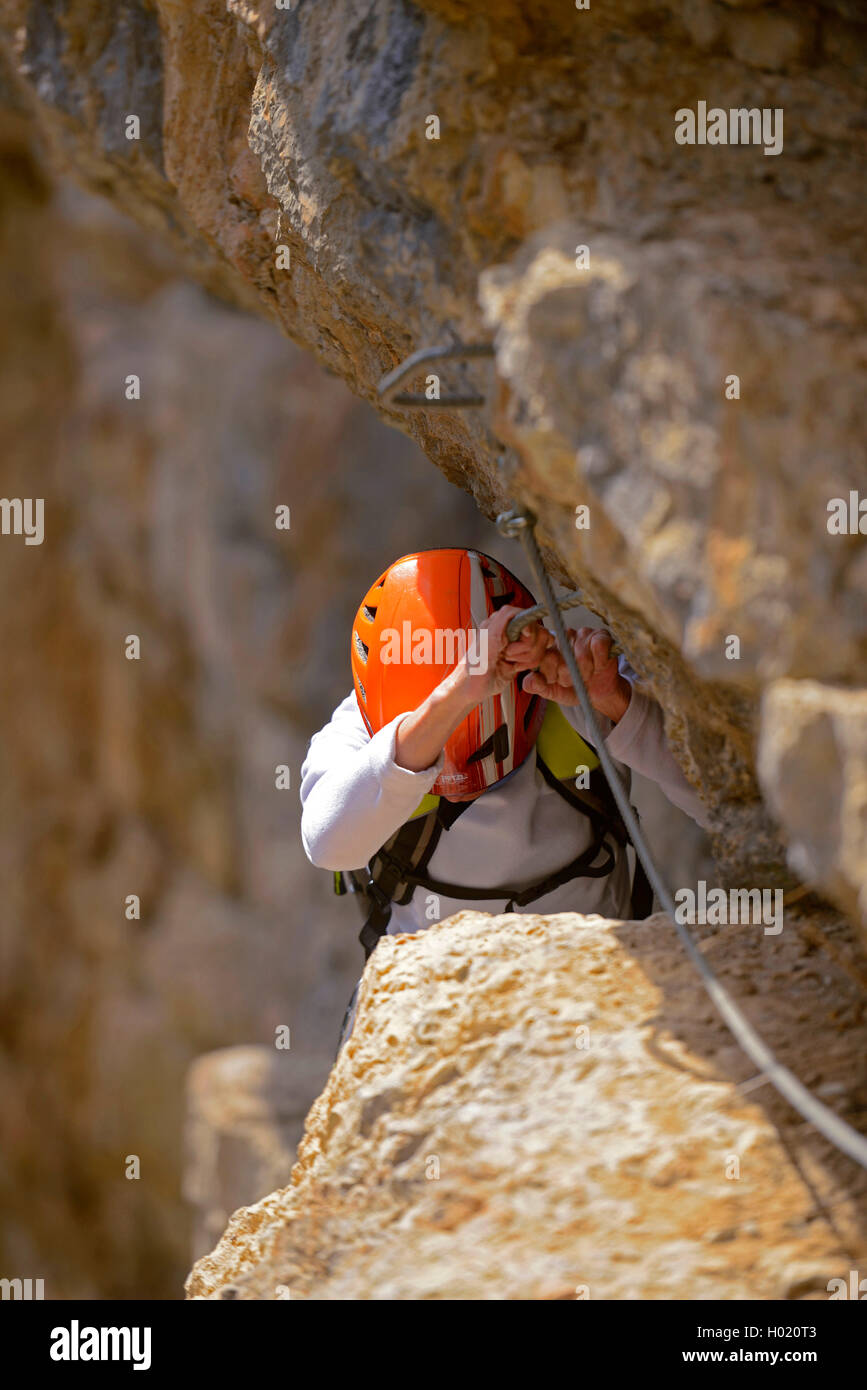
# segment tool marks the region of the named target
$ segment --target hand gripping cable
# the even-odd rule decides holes
[[[678,922],[673,897],[654,860],[622,782],[608,750],[587,693],[535,535],[535,519],[531,513],[514,510],[498,516],[498,527],[504,536],[521,539],[539,583],[558,643],[569,669],[588,732],[637,853],[658,898],[673,925],[710,998],[743,1051],[748,1055],[761,1074],[749,1084],[751,1090],[757,1081],[769,1081],[794,1109],[832,1144],[867,1169],[867,1139],[816,1098],[791,1071],[778,1060],[729,994],[683,924]]]

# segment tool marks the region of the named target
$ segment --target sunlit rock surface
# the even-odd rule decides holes
[[[827,501],[867,487],[865,455],[863,215],[865,21],[862,7],[840,0],[810,6],[638,0],[580,11],[554,0],[531,7],[504,0],[478,11],[454,0],[345,0],[284,10],[258,0],[55,5],[3,0],[0,12],[49,141],[67,166],[160,232],[214,289],[261,310],[370,400],[380,376],[411,350],[433,343],[494,337],[498,388],[484,365],[474,370],[491,394],[486,411],[389,412],[491,516],[511,498],[534,507],[562,578],[580,579],[664,704],[673,748],[709,806],[719,861],[730,882],[794,884],[819,856],[825,823],[799,816],[798,845],[787,866],[788,814],[764,800],[755,775],[756,749],[779,735],[760,713],[760,693],[771,680],[812,678],[852,689],[865,685],[865,549],[859,536],[828,535]],[[708,107],[782,112],[780,138],[742,146],[675,143],[675,111]],[[591,506],[590,531],[573,526],[579,503]],[[127,139],[128,115],[139,116],[139,139]],[[589,263],[576,270],[576,247],[589,247]],[[730,377],[739,378],[739,399],[725,397]]]
[[[4,547],[4,726],[9,729],[0,788],[7,865],[4,928],[4,1268],[48,1275],[47,1294],[167,1296],[189,1263],[180,1187],[184,1073],[196,1054],[243,1041],[271,1045],[279,1023],[316,1054],[342,1011],[359,957],[354,935],[299,853],[296,798],[273,793],[274,764],[298,766],[307,737],[346,687],[333,655],[369,577],[398,552],[478,533],[460,494],[433,502],[435,475],[415,472],[413,451],[277,335],[281,330],[370,402],[381,375],[417,346],[493,337],[497,365],[443,370],[443,388],[477,380],[490,395],[484,411],[386,411],[490,517],[512,499],[532,505],[560,578],[580,581],[662,703],[674,752],[706,801],[726,881],[747,886],[810,882],[862,917],[866,553],[861,535],[829,535],[827,501],[867,487],[865,459],[863,217],[865,27],[862,6],[630,0],[581,12],[563,3],[344,0],[283,11],[258,1],[0,0],[0,22],[23,87],[2,74],[4,495],[45,495],[49,530],[43,548]],[[784,111],[783,151],[674,144],[674,111],[703,102]],[[36,133],[50,163],[139,220],[142,232],[66,192],[58,202],[30,140]],[[270,521],[277,501],[293,507],[292,546],[280,547]],[[135,669],[120,656],[126,634],[139,633],[147,659]],[[122,918],[128,892],[147,904],[139,924]],[[141,373],[143,401],[124,401],[126,373]],[[690,883],[694,862],[671,857],[673,883]],[[122,1179],[127,1154],[142,1156],[140,1183]],[[573,525],[580,503],[590,505],[590,530]]]
[[[368,964],[355,1028],[310,1115],[289,1186],[236,1213],[213,1253],[197,1263],[187,1284],[188,1297],[272,1299],[709,1299],[827,1297],[827,1285],[864,1252],[867,1174],[819,1140],[768,1087],[749,1089],[753,1069],[720,1021],[664,916],[635,924],[567,914],[546,918],[463,913],[416,937],[386,938]],[[865,1113],[863,988],[842,966],[819,959],[799,922],[792,917],[770,947],[760,928],[726,928],[705,936],[707,956],[781,1057],[839,1112],[853,1119]]]

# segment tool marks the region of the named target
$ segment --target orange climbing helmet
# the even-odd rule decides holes
[[[506,604],[530,608],[536,601],[518,578],[496,560],[480,552],[457,548],[425,551],[405,556],[393,563],[365,595],[352,626],[351,657],[354,686],[362,718],[371,736],[400,714],[415,710],[467,652],[470,661],[482,661],[487,655],[477,631],[484,620]],[[519,767],[534,746],[545,711],[545,701],[523,692],[515,679],[505,692],[485,698],[456,729],[445,744],[443,769],[432,787],[433,794],[466,798],[489,789]]]

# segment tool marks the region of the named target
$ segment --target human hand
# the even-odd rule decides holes
[[[507,628],[512,619],[525,610],[507,604],[481,623],[475,640],[470,643],[465,656],[452,676],[454,685],[458,687],[473,706],[493,694],[502,693],[521,671],[530,670],[538,666],[554,641],[553,636],[536,621],[522,630],[517,640],[510,642],[507,635]]]
[[[597,712],[616,724],[628,708],[631,697],[631,684],[620,674],[617,658],[611,654],[612,638],[608,630],[583,627],[579,630],[569,629],[567,634],[572,645],[578,667],[592,705]],[[566,660],[555,643],[543,655],[537,670],[523,678],[523,691],[565,705],[573,705],[578,703]]]

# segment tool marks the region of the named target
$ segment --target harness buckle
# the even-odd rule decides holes
[[[386,913],[390,907],[391,901],[370,875],[366,888],[366,893],[374,902],[381,913]]]

